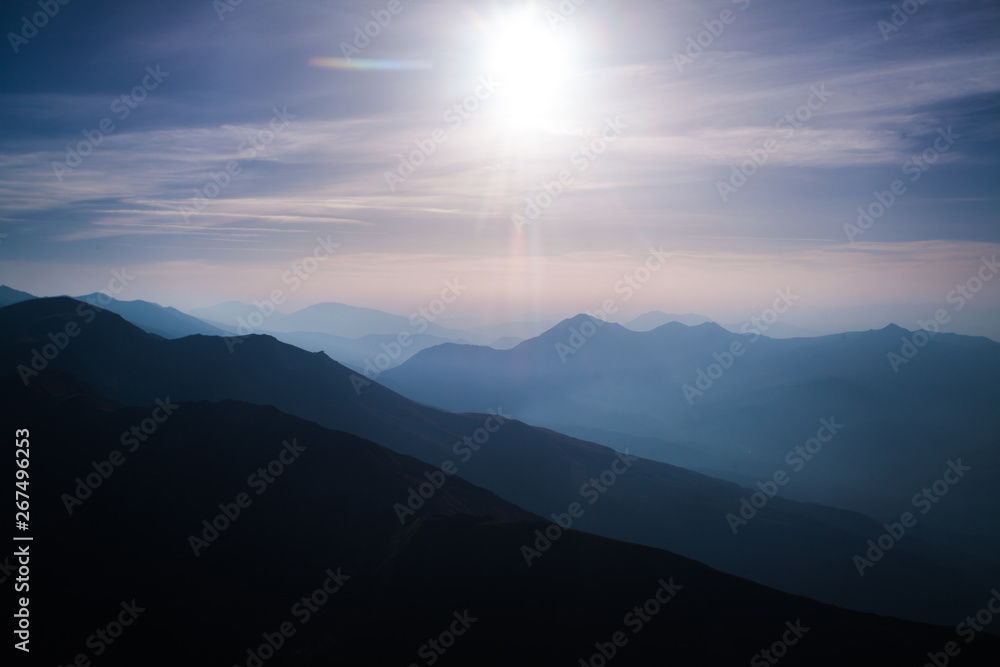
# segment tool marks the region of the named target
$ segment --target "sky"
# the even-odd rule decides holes
[[[190,309],[235,299],[251,303],[279,292],[285,312],[326,300],[408,314],[438,297],[449,280],[464,286],[447,315],[488,321],[554,319],[613,306],[618,320],[652,310],[698,313],[735,323],[768,309],[779,289],[796,295],[786,321],[817,332],[877,327],[893,321],[910,329],[945,308],[951,330],[996,337],[1000,331],[1000,284],[989,262],[1000,250],[1000,7],[995,2],[943,1],[896,3],[850,1],[550,2],[181,0],[136,2],[35,0],[3,2],[0,25],[0,283],[38,295],[81,294],[109,288],[116,270],[132,277],[116,296]]]

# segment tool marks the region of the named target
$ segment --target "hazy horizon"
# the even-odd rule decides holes
[[[0,282],[36,294],[100,291],[122,266],[136,276],[120,298],[149,300],[186,310],[234,299],[251,303],[281,288],[292,307],[333,300],[407,315],[436,297],[446,280],[460,279],[469,287],[446,315],[497,320],[554,319],[599,308],[610,297],[630,317],[652,310],[701,313],[723,322],[739,322],[767,308],[778,289],[802,296],[786,321],[805,328],[843,330],[894,322],[910,329],[945,307],[955,331],[982,334],[1000,331],[1000,281],[985,282],[959,311],[947,298],[1000,251],[996,193],[1000,38],[988,28],[997,10],[973,3],[922,4],[902,21],[889,5],[858,1],[786,10],[752,0],[621,7],[613,3],[500,2],[468,7],[441,2],[401,3],[395,13],[344,2],[265,3],[247,0],[235,6],[199,1],[138,5],[111,1],[101,13],[71,2],[25,39],[16,30],[33,3],[7,3],[0,17],[13,36],[0,66],[6,84],[1,116]],[[651,248],[668,256],[627,300],[617,281],[642,269]],[[297,282],[284,278],[305,260],[316,265]]]
[[[805,307],[794,304],[781,313],[769,324],[761,319],[779,297],[775,296],[758,311],[730,311],[714,317],[711,312],[655,309],[645,310],[627,304],[613,313],[605,312],[601,307],[575,312],[568,311],[513,313],[506,317],[500,314],[471,314],[461,307],[459,297],[439,315],[431,315],[435,324],[446,328],[459,330],[515,323],[537,323],[546,329],[565,320],[583,314],[625,326],[640,316],[659,313],[676,316],[694,315],[704,317],[722,326],[739,332],[741,326],[748,324],[765,336],[782,338],[820,336],[846,332],[880,329],[891,324],[913,331],[923,328],[916,323],[929,323],[935,311],[932,304],[909,304],[896,307],[896,312],[905,314],[897,319],[888,318],[885,308],[878,306],[848,308],[836,310]],[[228,303],[240,303],[266,314],[274,304],[274,311],[283,315],[291,314],[318,304],[333,303],[379,311],[402,317],[426,316],[432,303],[437,297],[411,311],[380,308],[372,304],[344,301],[292,302],[286,299],[281,304],[275,304],[267,298],[247,302],[236,299],[191,307],[130,295],[127,288],[115,295],[107,287],[91,292],[61,292],[32,295],[38,297],[78,297],[101,293],[121,301],[145,301],[165,307],[171,307],[208,322],[237,326],[239,322],[211,316],[204,312]],[[978,313],[973,311],[956,320],[952,319],[940,325],[941,331],[973,336],[983,336],[1000,342],[1000,328],[993,312]],[[269,328],[266,322],[254,331],[266,332]],[[785,293],[790,297],[800,296],[793,292]],[[908,326],[908,319],[915,323]]]

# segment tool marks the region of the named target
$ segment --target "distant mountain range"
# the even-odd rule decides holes
[[[623,324],[627,329],[638,332],[646,332],[671,323],[678,323],[688,326],[695,326],[714,322],[710,318],[696,314],[672,314],[659,311],[652,311],[643,314]],[[820,335],[812,331],[785,322],[779,321],[767,326],[766,334],[771,338],[810,337]],[[726,324],[721,326],[734,333],[741,333],[745,331],[745,322],[734,324]]]
[[[793,475],[781,495],[862,512],[887,521],[913,506],[910,498],[941,477],[951,460],[961,459],[975,470],[923,519],[920,530],[942,548],[957,545],[994,564],[1000,541],[1000,344],[987,339],[940,333],[929,340],[898,327],[824,337],[777,340],[752,334],[734,334],[710,322],[693,327],[671,322],[649,332],[635,332],[581,315],[509,350],[451,344],[429,348],[379,378],[386,386],[422,403],[457,412],[477,411],[500,403],[528,422],[740,483],[750,488],[782,471]],[[827,446],[815,439],[823,418],[844,425]],[[796,448],[818,446],[814,453],[796,454]]]
[[[25,377],[29,386],[43,387],[67,374],[87,384],[104,400],[151,409],[158,399],[179,402],[232,399],[270,406],[325,427],[348,432],[424,461],[426,473],[455,464],[459,476],[548,521],[578,503],[587,510],[571,525],[601,535],[671,551],[752,580],[845,607],[946,624],[980,602],[984,573],[977,568],[961,572],[957,562],[916,535],[899,541],[888,560],[860,578],[853,558],[883,531],[879,523],[861,515],[786,500],[779,495],[767,501],[766,511],[734,535],[726,514],[740,511],[741,503],[752,491],[669,465],[646,460],[634,461],[616,484],[609,470],[621,470],[621,458],[610,449],[524,424],[509,406],[499,402],[491,408],[507,416],[501,426],[493,414],[452,414],[416,403],[363,378],[323,355],[311,354],[266,336],[247,336],[239,344],[206,335],[167,340],[149,335],[108,311],[81,315],[81,302],[57,298],[32,300],[0,309],[0,365]],[[52,342],[51,333],[66,345],[43,364],[34,353]],[[70,340],[58,337],[72,322],[80,329]],[[516,546],[508,558],[523,558]],[[37,375],[25,371],[35,362]]]
[[[432,322],[433,314],[408,318],[376,310],[335,303],[320,303],[289,314],[279,313],[270,307],[231,301],[211,307],[192,310],[193,314],[234,336],[266,332],[282,341],[309,351],[322,352],[352,369],[363,372],[369,377],[376,378],[382,371],[400,364],[422,349],[447,342],[471,342],[486,344],[493,339],[487,335],[446,328]]]
[[[179,338],[190,335],[225,335],[225,330],[214,326],[171,307],[166,307],[142,300],[120,301],[104,293],[98,292],[86,295],[74,297],[78,300],[115,313],[147,332],[166,338]],[[38,298],[33,295],[0,285],[0,307]]]
[[[643,314],[635,318],[624,324],[625,327],[633,331],[649,331],[665,324],[672,322],[677,322],[689,326],[696,326],[713,320],[701,315],[688,313],[682,315],[665,313],[661,311],[652,311]]]
[[[411,317],[395,315],[378,310],[330,302],[316,304],[288,314],[273,311],[270,305],[260,306],[238,302],[227,302],[213,307],[191,310],[192,315],[228,326],[238,334],[268,332],[301,332],[318,333],[349,339],[372,335],[396,336],[402,332],[410,335],[427,334],[442,339],[486,344],[488,337],[442,327],[435,323],[435,316],[430,313],[416,313]]]
[[[198,316],[186,314],[176,309],[141,300],[121,301],[101,292],[74,298],[116,313],[147,332],[171,339],[194,335],[236,336],[257,333],[268,333],[283,341],[309,351],[321,351],[352,369],[374,378],[384,370],[399,365],[422,349],[447,342],[492,342],[500,347],[513,346],[522,340],[503,337],[495,340],[487,333],[476,333],[444,328],[419,318],[412,320],[380,311],[331,303],[320,304],[289,315],[237,301],[226,302],[213,307],[191,311]],[[0,285],[0,307],[38,297]],[[524,329],[525,323],[511,323],[507,328],[520,331]],[[426,330],[437,334],[420,333]]]
[[[114,299],[103,293],[94,293],[74,298],[115,313],[149,333],[172,339],[193,335],[210,335],[217,336],[226,335],[223,330],[171,307],[164,307],[157,304],[141,300],[121,301]]]

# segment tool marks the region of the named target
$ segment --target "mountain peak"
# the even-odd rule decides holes
[[[728,334],[733,333],[713,321],[707,321],[700,324],[691,326],[689,325],[690,328],[703,332],[718,333],[720,332]]]
[[[710,318],[695,313],[675,314],[657,310],[645,313],[636,317],[625,324],[628,329],[639,332],[652,330],[669,323],[679,323],[686,326],[695,326],[711,321]]]
[[[573,325],[577,326],[585,322],[590,321],[601,324],[607,323],[586,313],[581,313],[566,319],[561,322],[560,325],[565,324]]]
[[[11,288],[5,285],[0,285],[0,307],[11,305],[24,301],[38,298],[31,294]]]
[[[660,325],[648,331],[642,331],[636,332],[646,335],[661,335],[684,336],[700,338],[708,337],[733,336],[734,332],[712,321],[708,321],[698,324],[687,324],[677,321],[671,321]]]
[[[557,332],[561,335],[568,329],[573,328],[579,329],[582,327],[589,327],[588,325],[601,329],[605,329],[617,331],[628,331],[625,327],[615,322],[610,322],[585,313],[581,313],[572,317],[565,319],[549,329],[546,333]],[[583,333],[589,337],[591,334]]]

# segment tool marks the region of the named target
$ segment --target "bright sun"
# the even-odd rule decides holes
[[[516,123],[542,123],[552,120],[564,98],[570,73],[571,53],[568,43],[550,28],[542,18],[528,11],[499,20],[491,32],[487,56],[489,70],[501,83],[504,116]]]

